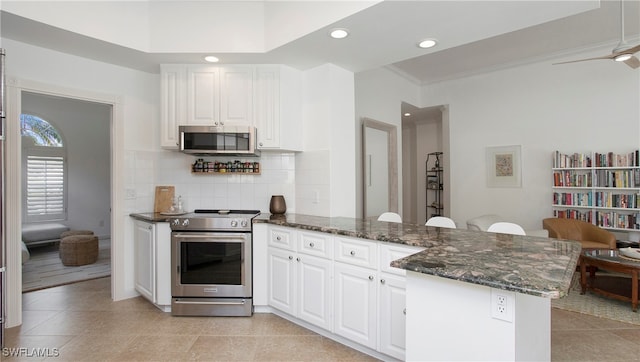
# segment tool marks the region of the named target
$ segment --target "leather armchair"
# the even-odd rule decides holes
[[[561,218],[547,218],[543,220],[543,228],[549,231],[549,237],[560,239],[580,241],[583,249],[616,249],[616,239],[614,234],[593,224],[580,220]]]

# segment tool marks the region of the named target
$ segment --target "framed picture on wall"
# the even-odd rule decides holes
[[[521,145],[507,146],[487,147],[486,152],[487,182],[487,187],[510,187],[517,188],[521,187]]]

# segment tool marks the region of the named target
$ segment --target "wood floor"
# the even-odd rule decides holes
[[[256,314],[250,318],[217,318],[173,317],[160,311],[140,297],[113,303],[110,298],[110,278],[102,278],[23,294],[23,325],[8,330],[2,361],[38,361],[42,360],[63,361],[238,361],[371,361],[373,358],[314,333],[271,314]],[[636,361],[640,359],[640,326],[561,310],[553,308],[552,313],[552,361]],[[16,348],[22,348],[18,356],[7,356],[10,351],[17,352]]]

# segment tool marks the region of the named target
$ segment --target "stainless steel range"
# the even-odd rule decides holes
[[[251,316],[253,311],[252,294],[252,219],[261,213],[256,210],[212,210],[206,209],[170,218],[172,263],[172,315],[179,316]]]

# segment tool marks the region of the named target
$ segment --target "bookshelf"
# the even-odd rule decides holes
[[[554,217],[579,219],[613,231],[640,231],[640,151],[636,150],[628,153],[617,154],[612,152],[600,153],[582,153],[564,154],[555,150],[553,154],[552,180],[553,198],[552,204]]]
[[[433,152],[427,154],[426,167],[426,204],[427,208],[426,213],[426,219],[436,216],[443,216],[443,212],[444,208],[442,195],[443,191],[443,170],[440,157],[442,156],[443,152]]]

